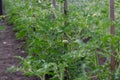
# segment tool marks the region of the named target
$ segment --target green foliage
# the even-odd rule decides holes
[[[5,29],[3,25],[2,27],[0,24],[0,30],[4,30]]]
[[[120,6],[119,7],[120,1],[116,0],[115,4],[116,6],[116,15],[117,15],[116,19],[114,23],[115,24],[116,28],[116,35],[114,36],[110,35],[109,30],[110,25],[113,24],[108,17],[109,13],[108,0],[100,1],[102,0],[69,0],[68,3],[68,13],[67,17],[64,17],[63,10],[63,0],[57,0],[57,5],[56,9],[53,8],[51,3],[50,0],[28,0],[30,1],[24,0],[5,0],[6,10],[8,22],[9,24],[13,24],[15,27],[13,29],[17,31],[16,36],[20,39],[24,39],[25,41],[26,48],[25,49],[28,54],[29,55],[25,58],[21,58],[20,57],[22,66],[17,69],[24,72],[24,74],[29,76],[34,75],[40,77],[41,80],[45,80],[45,74],[50,75],[52,76],[50,80],[89,80],[93,78],[97,78],[100,80],[104,80],[109,79],[111,74],[114,75],[114,80],[116,80],[120,78],[119,73],[120,75],[120,69],[119,65],[116,69],[115,73],[110,73],[109,69],[110,53],[112,52],[111,47],[112,44],[114,49],[117,53],[116,57],[119,63],[120,58],[119,53],[119,44],[115,43],[119,43],[120,37],[119,38],[120,33],[119,22],[120,19],[118,14]],[[98,55],[100,55],[105,58],[106,58],[106,60],[103,65],[99,65],[99,63],[98,59],[99,59]],[[90,37],[90,40],[87,42],[84,40]],[[56,17],[52,18],[52,13]],[[65,26],[65,22],[66,20],[67,24]]]

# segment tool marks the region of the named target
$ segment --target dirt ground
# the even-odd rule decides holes
[[[25,52],[24,54],[23,52],[19,47],[22,43],[20,42],[22,41],[20,41],[15,38],[15,34],[12,30],[12,26],[9,26],[4,23],[5,22],[0,22],[0,25],[4,26],[5,28],[4,30],[0,30],[0,80],[39,80],[38,78],[34,77],[27,77],[23,76],[20,72],[9,73],[8,74],[7,69],[12,66],[17,65],[17,64],[19,60],[14,57],[15,56],[25,56]]]

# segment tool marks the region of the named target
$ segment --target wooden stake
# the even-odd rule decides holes
[[[56,9],[56,0],[51,0],[52,8],[53,9],[51,17],[52,17],[53,20],[55,18],[54,11],[55,7]]]
[[[115,70],[116,65],[115,54],[116,56],[114,49],[112,45],[111,46],[112,51],[111,55],[111,59],[110,66],[111,66],[110,70],[113,71]],[[114,0],[110,0],[109,4],[110,12],[110,17],[111,21],[114,21],[115,17],[114,12]],[[110,30],[111,35],[113,35],[114,37],[115,33],[115,26],[113,25],[111,25]]]
[[[51,0],[53,8],[54,7],[55,9],[56,5],[56,0]]]
[[[67,15],[67,0],[64,0],[64,14]]]
[[[66,19],[67,15],[67,0],[64,0],[64,14],[65,20],[64,24],[66,27],[67,23]]]
[[[2,4],[2,0],[0,0],[0,15],[3,15],[3,11]]]

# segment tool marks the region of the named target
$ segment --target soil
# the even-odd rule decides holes
[[[16,39],[15,34],[12,29],[12,26],[5,25],[7,24],[4,22],[0,22],[0,25],[4,26],[5,28],[4,30],[0,30],[0,80],[39,80],[38,78],[34,77],[28,77],[24,76],[21,72],[16,72],[10,73],[6,70],[12,66],[14,66],[18,65],[19,60],[14,57],[17,56],[23,56],[24,58],[25,54],[25,53],[22,52],[24,51],[19,48],[22,43],[22,42]]]

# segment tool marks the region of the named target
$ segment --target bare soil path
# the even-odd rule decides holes
[[[40,80],[34,77],[27,77],[23,76],[20,72],[9,73],[7,72],[7,68],[11,67],[12,66],[17,65],[17,64],[19,60],[14,57],[15,56],[24,56],[24,52],[23,54],[22,51],[19,47],[21,44],[21,42],[15,38],[15,35],[13,31],[12,30],[12,26],[10,26],[6,25],[4,22],[0,23],[0,25],[4,26],[5,28],[4,30],[0,30],[0,80]]]

